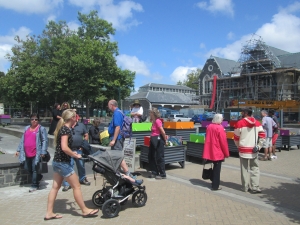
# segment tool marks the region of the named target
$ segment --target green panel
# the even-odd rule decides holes
[[[190,140],[191,142],[200,143],[204,143],[205,141],[205,133],[199,133],[195,134],[190,134]]]
[[[151,129],[152,123],[132,123],[132,130],[133,132],[138,131],[151,131]]]

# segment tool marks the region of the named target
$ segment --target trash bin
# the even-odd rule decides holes
[[[97,115],[97,109],[94,109],[93,112],[93,117],[96,117]]]
[[[106,111],[102,111],[102,112],[101,116],[104,117],[106,117]]]
[[[101,110],[98,110],[97,115],[97,117],[100,117],[101,115]]]

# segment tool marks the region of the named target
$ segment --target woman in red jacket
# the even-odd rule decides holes
[[[213,170],[212,189],[210,190],[214,191],[221,190],[219,186],[220,182],[220,179],[221,165],[225,158],[229,157],[228,143],[227,142],[226,134],[222,125],[221,124],[223,120],[223,118],[222,114],[216,114],[213,118],[212,123],[207,127],[204,147],[203,154],[203,159],[209,160],[213,162]]]

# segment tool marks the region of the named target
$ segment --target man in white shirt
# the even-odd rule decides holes
[[[131,115],[132,119],[133,117],[133,122],[136,123],[142,122],[143,110],[143,108],[139,102],[139,100],[135,100],[132,106]]]

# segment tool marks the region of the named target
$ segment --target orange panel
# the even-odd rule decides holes
[[[234,139],[234,132],[232,131],[227,131],[226,134],[227,139]]]
[[[193,129],[194,127],[194,122],[166,122],[168,121],[164,122],[164,128],[169,129]]]

